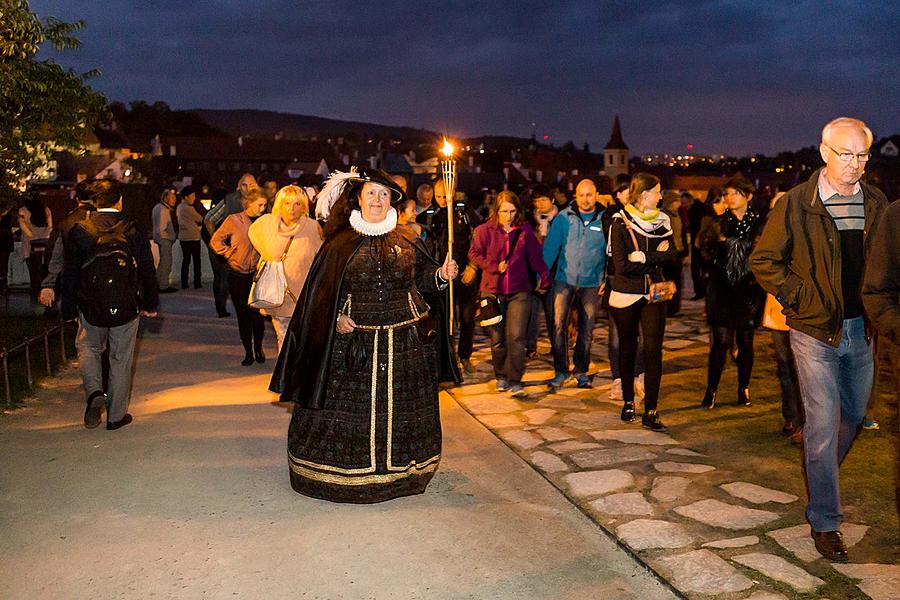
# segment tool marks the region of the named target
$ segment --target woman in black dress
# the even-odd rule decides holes
[[[324,240],[311,268],[287,332],[270,388],[296,404],[288,433],[288,450],[292,488],[301,494],[337,502],[370,503],[423,492],[438,467],[441,445],[434,324],[421,292],[437,292],[458,274],[456,262],[435,263],[417,236],[407,226],[397,226],[397,207],[404,201],[403,192],[386,173],[371,169],[334,174],[319,195],[316,211],[328,217]]]
[[[711,334],[711,346],[708,368],[708,383],[702,406],[710,409],[717,403],[717,390],[729,351],[736,337],[738,377],[737,403],[741,406],[750,406],[749,384],[754,358],[753,347],[754,333],[761,321],[765,294],[752,275],[748,262],[750,254],[762,230],[764,221],[748,206],[756,190],[750,182],[741,177],[734,177],[725,183],[724,195],[728,207],[723,214],[717,216],[700,240],[700,248],[708,269],[707,296],[707,318]]]

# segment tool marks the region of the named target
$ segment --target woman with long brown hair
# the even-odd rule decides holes
[[[651,284],[664,281],[663,266],[678,259],[668,215],[656,208],[662,197],[659,178],[649,174],[637,173],[632,178],[629,190],[628,204],[613,217],[609,242],[614,274],[608,283],[611,287],[609,300],[610,312],[618,330],[620,353],[619,360],[623,399],[622,420],[629,423],[635,419],[634,389],[633,382],[639,329],[643,337],[644,364],[646,369],[644,383],[645,388],[643,426],[654,431],[662,431],[666,429],[659,417],[657,410],[662,368],[662,353],[666,316],[666,302],[656,302],[651,296]]]
[[[533,291],[544,292],[550,287],[549,271],[543,259],[541,247],[531,227],[525,220],[519,198],[511,191],[502,191],[491,208],[488,220],[475,229],[468,257],[470,262],[482,270],[481,295],[496,295],[503,320],[491,327],[491,346],[493,367],[497,382],[497,391],[511,391],[513,396],[519,398],[527,396],[522,386],[525,361],[527,330],[531,309],[531,295]],[[535,291],[535,274],[538,280]]]

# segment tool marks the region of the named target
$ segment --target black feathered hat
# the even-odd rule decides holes
[[[324,184],[322,190],[316,195],[316,216],[320,219],[327,219],[335,203],[343,196],[353,209],[359,208],[356,196],[353,192],[366,183],[373,183],[384,186],[391,191],[391,205],[397,207],[406,196],[403,191],[386,171],[361,167],[351,167],[350,172],[335,171]]]

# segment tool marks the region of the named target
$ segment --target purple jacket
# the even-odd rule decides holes
[[[481,292],[496,294],[506,294],[535,291],[531,279],[535,274],[540,280],[537,291],[543,292],[549,289],[550,281],[548,269],[543,259],[541,246],[529,224],[523,223],[507,233],[496,223],[489,221],[475,228],[468,259],[482,270]],[[505,273],[499,273],[499,264],[508,256],[510,235],[517,230],[521,230],[519,237]]]

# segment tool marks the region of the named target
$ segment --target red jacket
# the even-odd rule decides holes
[[[549,272],[542,256],[541,246],[529,224],[524,223],[511,229],[509,234],[491,220],[476,228],[468,256],[470,261],[482,270],[481,292],[496,294],[511,294],[520,292],[547,291],[550,286]],[[499,265],[508,255],[510,238],[516,231],[520,231],[516,245],[509,260],[506,272],[500,274]]]

